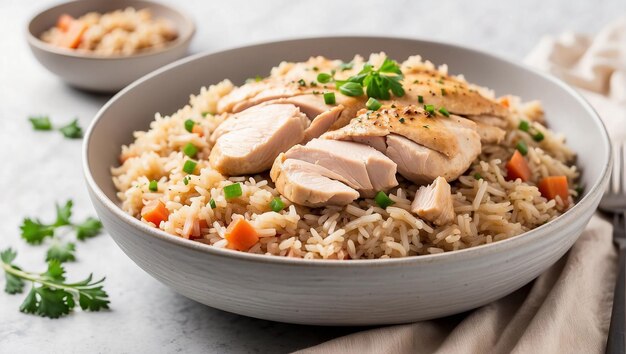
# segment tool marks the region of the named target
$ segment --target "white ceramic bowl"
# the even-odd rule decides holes
[[[104,92],[115,92],[144,75],[164,65],[172,62],[184,56],[187,51],[195,30],[194,22],[186,15],[170,7],[154,2],[142,0],[79,0],[64,3],[53,7],[39,13],[28,24],[27,38],[30,49],[39,62],[50,71],[71,85],[85,90]],[[67,14],[78,17],[92,11],[103,13],[125,8],[132,7],[138,10],[146,8],[150,9],[155,18],[165,18],[173,24],[178,32],[178,38],[164,48],[128,56],[103,56],[84,53],[69,49],[60,48],[39,40],[41,34],[55,25],[60,15]]]
[[[88,131],[84,144],[84,170],[93,203],[107,230],[126,254],[150,275],[187,297],[216,308],[248,316],[284,322],[323,325],[362,325],[400,323],[451,315],[483,305],[502,297],[527,284],[563,256],[575,241],[594,212],[608,179],[608,168],[611,158],[608,136],[599,118],[590,106],[573,89],[553,78],[509,61],[478,51],[447,44],[411,39],[342,37],[338,38],[316,38],[270,43],[193,56],[163,68],[137,81],[118,94],[101,109]],[[186,104],[190,93],[198,92],[200,87],[228,78],[238,83],[258,74],[266,74],[272,66],[283,60],[304,60],[313,54],[348,60],[356,53],[363,55],[383,50],[393,58],[403,58],[418,53],[437,63],[448,63],[452,73],[463,73],[469,81],[488,86],[502,94],[511,93],[527,99],[542,99],[550,127],[568,137],[568,143],[578,154],[578,164],[583,170],[582,183],[588,187],[584,198],[563,216],[523,235],[495,243],[455,252],[399,259],[340,261],[307,260],[262,256],[220,249],[172,236],[150,227],[120,210],[108,168],[117,164],[120,145],[131,142],[133,130],[146,130],[155,112],[169,114]]]

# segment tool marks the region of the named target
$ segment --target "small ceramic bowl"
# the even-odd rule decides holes
[[[195,31],[195,26],[190,17],[173,8],[154,2],[142,0],[80,0],[68,2],[55,6],[37,14],[28,24],[27,39],[31,50],[39,62],[50,71],[72,86],[90,91],[107,92],[115,92],[142,76],[185,55]],[[93,10],[102,13],[108,12],[133,6],[137,10],[147,8],[152,12],[153,17],[167,19],[173,24],[178,33],[178,38],[163,48],[127,56],[101,56],[58,47],[45,42],[40,39],[41,34],[55,25],[60,15],[68,14],[74,17],[79,17]]]
[[[104,106],[93,121],[84,140],[83,163],[88,189],[96,210],[109,233],[127,255],[150,275],[187,297],[216,308],[253,317],[293,323],[325,325],[365,325],[409,322],[455,314],[486,304],[513,292],[534,279],[563,256],[576,240],[593,214],[608,182],[611,153],[608,135],[600,119],[587,102],[569,86],[550,76],[483,52],[448,44],[412,39],[365,37],[339,37],[335,38],[313,38],[263,44],[195,56],[178,61],[144,77],[123,90]],[[492,88],[499,94],[515,94],[527,100],[541,99],[549,126],[566,137],[568,145],[578,153],[577,165],[583,170],[581,183],[587,187],[584,197],[562,216],[522,235],[494,243],[452,252],[404,258],[344,261],[334,260],[309,260],[251,254],[222,249],[170,235],[145,224],[122,211],[111,178],[110,167],[118,165],[120,146],[133,141],[133,130],[147,130],[155,112],[170,114],[186,104],[190,94],[227,77],[239,85],[249,77],[267,72],[281,61],[300,61],[316,54],[349,61],[355,54],[366,55],[384,50],[391,58],[401,59],[417,53],[437,64],[448,63],[451,73],[464,75],[469,81]]]

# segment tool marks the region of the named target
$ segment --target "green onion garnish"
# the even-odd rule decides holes
[[[446,94],[446,92],[444,88],[441,88],[441,92],[442,96],[445,96]]]
[[[538,132],[532,136],[533,140],[537,142],[539,142],[543,140],[544,138],[544,134],[542,132]]]
[[[378,110],[382,105],[379,101],[374,98],[370,97],[366,103],[366,104],[367,109],[374,111]]]
[[[477,180],[483,179],[482,175],[479,173],[475,173],[473,177]]]
[[[394,204],[395,202],[389,198],[385,192],[381,191],[379,191],[376,195],[374,199],[377,205],[378,205],[382,208],[385,209],[389,206]]]
[[[321,73],[317,75],[317,81],[324,84],[325,83],[327,83],[331,81],[332,77],[330,74],[325,73]]]
[[[186,175],[183,179],[183,181],[184,185],[188,185],[189,181],[189,179]]]
[[[530,125],[528,121],[522,120],[521,120],[519,124],[518,129],[525,132],[528,132],[530,128]]]
[[[528,151],[528,147],[525,141],[521,140],[516,144],[516,148],[523,156],[527,155]]]
[[[194,120],[188,119],[184,122],[185,131],[186,130],[191,133],[195,124]]]
[[[301,78],[298,82],[299,85],[302,86],[306,86],[306,82],[302,79]]]
[[[430,115],[434,114],[435,110],[435,109],[434,105],[424,105],[424,110]]]
[[[336,98],[334,93],[332,92],[328,92],[323,94],[323,97],[326,105],[331,105],[336,103]]]
[[[364,94],[363,87],[361,84],[354,82],[345,82],[344,84],[338,87],[339,91],[344,95],[353,97],[354,96],[360,96]]]
[[[183,150],[182,150],[185,155],[191,158],[194,158],[198,151],[198,148],[194,145],[191,143],[187,143],[183,148]]]
[[[270,208],[275,212],[278,212],[284,209],[285,206],[283,202],[280,197],[276,197],[272,199],[269,204]]]
[[[234,183],[223,188],[224,194],[226,199],[230,199],[234,198],[239,197],[243,194],[241,184],[239,183]]]
[[[193,174],[198,163],[192,160],[188,160],[184,162],[183,171],[189,174]]]
[[[420,103],[424,103],[424,99],[423,96],[419,95],[418,98],[418,102]]]
[[[441,107],[438,111],[443,115],[447,117],[451,116],[450,115],[450,114],[445,107]]]
[[[213,209],[217,208],[216,207],[216,203],[214,199],[212,197],[209,202],[210,207]]]
[[[153,192],[157,192],[158,190],[158,182],[155,180],[151,180],[149,184],[149,190]]]
[[[208,112],[202,112],[201,114],[203,118],[207,116],[208,115],[214,115],[214,113]]]
[[[403,117],[399,119],[400,123],[404,124],[405,122],[405,117],[404,119]]]

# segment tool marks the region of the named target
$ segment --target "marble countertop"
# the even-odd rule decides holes
[[[112,310],[101,313],[86,313],[79,310],[62,319],[50,320],[20,313],[18,308],[25,295],[11,296],[0,292],[0,353],[42,352],[56,353],[263,352],[282,353],[304,348],[360,329],[352,328],[312,327],[277,323],[243,317],[213,309],[184,298],[150,277],[129,260],[107,235],[103,234],[88,242],[78,244],[78,261],[67,266],[71,277],[84,277],[90,272],[107,276],[106,289],[110,293]],[[161,0],[176,4],[195,18],[197,33],[190,52],[210,51],[262,41],[305,36],[351,34],[393,35],[441,40],[475,47],[520,60],[544,34],[558,33],[566,29],[592,34],[613,18],[626,13],[626,2],[621,0],[573,1],[562,0],[548,2],[540,0],[509,2],[496,0],[465,2],[440,1],[431,3],[412,1],[374,1],[342,2],[329,0],[307,1],[187,1]],[[86,192],[81,169],[81,141],[63,139],[60,134],[33,132],[26,119],[29,115],[48,114],[54,122],[63,123],[77,117],[84,128],[109,97],[85,93],[68,87],[38,64],[28,50],[24,36],[27,21],[37,11],[51,5],[55,1],[34,1],[0,0],[0,50],[0,160],[6,164],[0,171],[0,184],[5,189],[0,207],[0,249],[12,246],[20,252],[16,263],[35,269],[42,269],[45,248],[28,246],[20,239],[18,227],[25,216],[54,217],[54,203],[74,199],[77,220],[94,213]]]

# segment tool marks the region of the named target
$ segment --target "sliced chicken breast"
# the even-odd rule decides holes
[[[331,131],[322,135],[322,139],[349,140],[367,144],[382,152],[398,165],[398,172],[406,178],[420,184],[429,183],[439,176],[443,176],[446,180],[451,181],[457,178],[468,168],[481,151],[480,137],[476,131],[476,123],[453,114],[447,117],[441,115],[431,116],[427,114],[420,108],[410,107],[408,108],[399,107],[393,108],[383,108],[375,112],[367,112],[354,119],[346,126],[335,131]]]
[[[326,176],[338,180],[359,191],[362,197],[372,197],[379,191],[386,191],[398,185],[396,178],[396,164],[384,154],[369,146],[353,142],[321,139],[313,139],[305,145],[296,145],[285,153],[286,158],[300,160],[323,167],[333,172],[334,176],[326,175]]]
[[[304,132],[309,123],[308,119],[296,106],[288,104],[272,104],[274,105],[255,106],[232,116],[219,126],[210,137],[215,143],[210,154],[209,160],[212,167],[223,174],[232,176],[257,173],[268,170],[278,155],[304,139]]]
[[[497,117],[507,117],[509,113],[508,109],[494,100],[481,95],[478,90],[474,89],[469,84],[450,75],[444,75],[435,70],[417,69],[404,72],[403,85],[406,95],[398,99],[405,104],[413,104],[421,100],[425,104],[431,104],[437,107],[444,107],[451,113],[457,114],[465,116],[472,115],[489,115]],[[421,95],[422,99],[418,100]]]
[[[284,197],[297,204],[312,207],[318,207],[330,205],[347,205],[359,197],[359,193],[357,191],[343,183],[325,176],[334,174],[328,170],[321,166],[300,160],[292,159],[287,159],[284,154],[280,154],[276,159],[270,173],[272,179],[275,183],[276,188]]]
[[[451,192],[451,188],[444,178],[438,176],[433,183],[427,186],[422,186],[417,192],[411,206],[411,211],[424,219],[429,221],[437,225],[443,225],[452,222],[456,216],[453,206],[453,201]]]
[[[440,176],[444,178],[448,181],[452,181],[456,179],[466,171],[480,152],[480,141],[472,141],[472,143],[465,146],[464,151],[450,158],[438,152],[418,144],[402,136],[392,134],[386,137],[387,146],[386,155],[398,165],[398,173],[410,180],[418,184],[423,184],[430,183]]]

